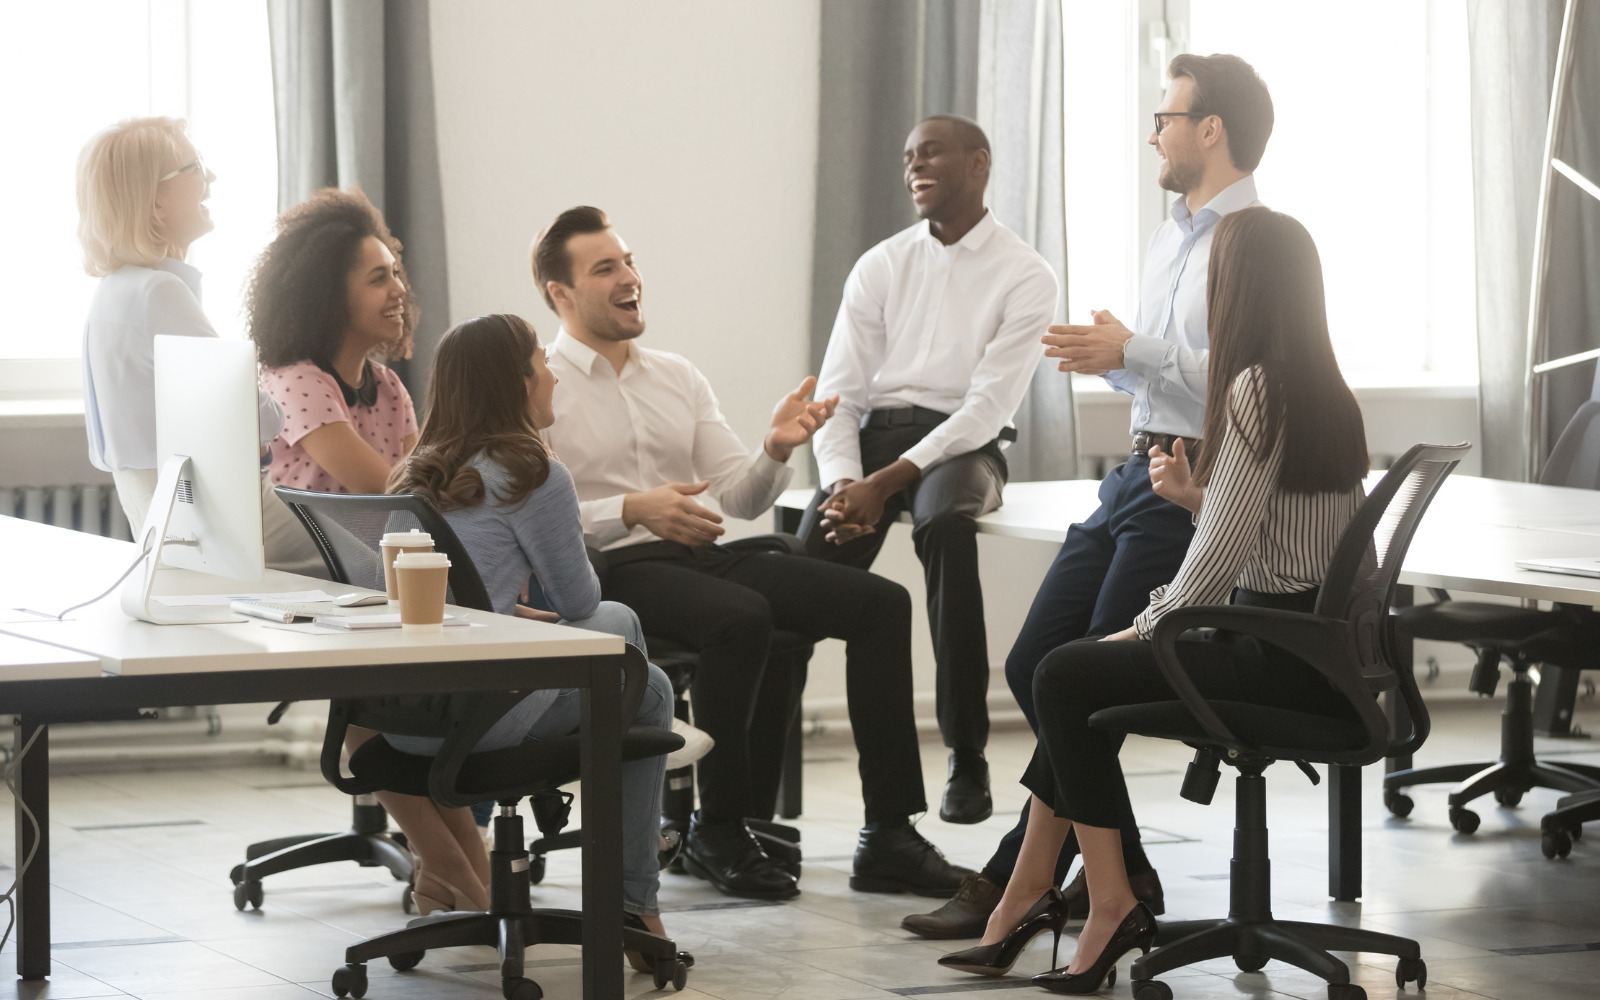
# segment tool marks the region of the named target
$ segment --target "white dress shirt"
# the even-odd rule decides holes
[[[977,225],[952,246],[941,244],[924,221],[887,239],[864,254],[850,273],[820,373],[817,398],[839,394],[838,411],[813,440],[822,485],[863,477],[859,433],[866,416],[874,409],[922,406],[951,416],[901,456],[925,471],[942,460],[976,450],[996,438],[1014,417],[1042,357],[1041,338],[1054,317],[1059,289],[1056,277],[1045,259],[987,212]]]
[[[92,299],[85,327],[83,355],[85,414],[90,460],[97,468],[108,471],[157,468],[154,386],[153,338],[158,335],[217,337],[200,304],[201,274],[195,267],[169,257],[150,268],[127,265],[100,279]],[[282,415],[276,403],[263,391],[257,390],[261,445],[268,446],[282,428]]]
[[[1260,204],[1252,176],[1246,176],[1219,192],[1197,212],[1191,213],[1183,196],[1174,201],[1170,218],[1155,231],[1148,246],[1133,337],[1124,347],[1125,367],[1104,376],[1113,387],[1133,395],[1130,432],[1142,430],[1198,438],[1203,426],[1209,348],[1207,330],[1207,280],[1209,256],[1215,226],[1222,216],[1243,208]]]
[[[709,482],[708,491],[693,500],[738,518],[752,519],[771,507],[790,481],[792,469],[768,456],[763,448],[749,451],[728,425],[707,379],[684,357],[629,344],[630,356],[619,375],[608,361],[562,329],[548,352],[548,365],[561,381],[554,394],[555,423],[543,436],[571,472],[576,486],[587,543],[606,550],[659,539],[642,524],[630,529],[623,523],[623,502],[626,494],[647,491],[670,482]]]

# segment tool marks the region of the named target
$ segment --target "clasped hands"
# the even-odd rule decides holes
[[[1134,334],[1108,311],[1092,311],[1094,323],[1090,325],[1052,325],[1040,341],[1046,345],[1045,356],[1059,359],[1058,370],[1099,376],[1125,367],[1124,347]]]
[[[647,491],[629,494],[624,498],[622,516],[624,524],[631,529],[642,524],[660,538],[691,546],[710,544],[726,532],[720,515],[692,499],[707,490],[709,481],[692,483],[668,483]],[[817,383],[815,376],[807,376],[796,390],[780,398],[774,409],[771,424],[763,442],[763,448],[769,457],[780,463],[787,462],[795,448],[807,442],[832,416],[839,400],[838,395],[822,400],[808,400]]]

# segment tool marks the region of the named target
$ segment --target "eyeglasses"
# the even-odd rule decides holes
[[[186,172],[193,171],[198,171],[203,174],[205,172],[203,161],[198,155],[194,161],[169,172],[161,176],[157,182],[163,182],[176,177]]]
[[[1154,112],[1155,130],[1156,135],[1162,134],[1168,124],[1167,119],[1174,118],[1202,119],[1210,117],[1210,113],[1194,111],[1184,112]]]

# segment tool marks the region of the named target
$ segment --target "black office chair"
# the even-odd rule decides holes
[[[1590,614],[1583,622],[1536,635],[1527,641],[1527,649],[1547,673],[1554,667],[1576,671],[1600,666],[1596,659],[1600,652],[1600,616]],[[1600,788],[1575,791],[1559,799],[1556,808],[1541,818],[1541,851],[1547,859],[1564,858],[1570,854],[1575,840],[1581,839],[1583,823],[1600,820]],[[1600,768],[1569,762],[1563,765],[1569,770],[1600,779]],[[1549,681],[1541,679],[1541,687]]]
[[[1468,688],[1486,697],[1495,694],[1501,660],[1509,661],[1512,672],[1502,716],[1501,743],[1498,760],[1398,770],[1384,777],[1384,802],[1395,816],[1408,816],[1415,804],[1403,790],[1422,784],[1458,783],[1447,799],[1451,826],[1462,834],[1474,834],[1481,822],[1479,815],[1465,806],[1474,799],[1490,792],[1502,807],[1515,808],[1527,791],[1541,786],[1571,793],[1600,788],[1600,767],[1537,760],[1534,751],[1535,713],[1534,684],[1529,671],[1541,663],[1552,663],[1539,687],[1553,693],[1563,689],[1574,699],[1576,671],[1585,663],[1600,667],[1591,650],[1586,661],[1581,647],[1572,655],[1562,655],[1584,629],[1592,627],[1597,617],[1592,609],[1561,605],[1550,611],[1481,602],[1455,601],[1443,590],[1431,590],[1437,603],[1398,609],[1403,639],[1426,639],[1461,643],[1475,650],[1478,659]],[[1541,483],[1600,490],[1600,402],[1590,401],[1581,406],[1561,435],[1541,476]],[[1553,703],[1541,713],[1554,722],[1563,712]]]
[[[318,493],[279,487],[276,491],[309,532],[334,582],[377,589],[385,588],[378,544],[384,531],[417,528],[432,534],[436,549],[449,555],[451,603],[492,612],[489,596],[462,544],[445,520],[415,496],[368,496]],[[247,846],[247,861],[230,870],[235,908],[260,908],[264,898],[262,879],[268,875],[329,862],[353,861],[365,867],[386,866],[396,880],[407,883],[401,901],[404,912],[412,913],[412,859],[402,833],[389,831],[387,813],[371,794],[358,794],[352,800],[352,828],[340,833],[310,834],[272,839]],[[289,706],[285,701],[269,714],[269,723],[277,722]]]
[[[1160,947],[1133,962],[1132,975],[1135,1000],[1172,1000],[1172,990],[1154,977],[1163,972],[1214,958],[1231,957],[1242,971],[1257,971],[1272,959],[1288,962],[1327,980],[1329,1000],[1365,1000],[1365,990],[1350,982],[1348,966],[1329,951],[1372,952],[1397,956],[1396,985],[1426,985],[1426,968],[1416,941],[1363,929],[1276,919],[1272,916],[1264,770],[1277,760],[1293,760],[1315,781],[1311,762],[1361,766],[1418,746],[1427,734],[1428,716],[1410,674],[1394,669],[1391,596],[1404,555],[1420,518],[1441,483],[1470,446],[1414,446],[1376,486],[1343,535],[1311,614],[1244,606],[1192,606],[1164,615],[1152,636],[1158,664],[1179,700],[1108,708],[1095,713],[1089,723],[1099,728],[1185,742],[1198,750],[1183,784],[1183,797],[1208,804],[1216,788],[1219,761],[1236,768],[1236,825],[1228,918],[1163,924]],[[1291,653],[1318,671],[1348,704],[1348,714],[1336,716],[1287,711],[1246,702],[1207,699],[1194,687],[1177,655],[1176,640],[1193,629],[1214,629],[1249,637]],[[1409,710],[1411,731],[1395,740],[1376,696],[1397,690]]]
[[[789,819],[801,814],[800,710],[807,665],[818,638],[780,629],[773,632],[768,656],[791,659],[793,686],[788,695],[784,759],[775,813]],[[690,695],[700,652],[670,638],[646,635],[650,661],[666,672],[675,692],[674,715],[682,721],[692,722]],[[747,818],[747,825],[769,855],[798,879],[801,866],[800,830],[765,817]],[[666,772],[663,799],[664,829],[686,835],[696,796],[693,765]],[[545,875],[548,853],[579,846],[581,830],[568,830],[553,836],[540,837],[530,845],[533,883],[537,884]],[[791,534],[771,533],[734,540],[723,546],[735,551],[804,554],[803,544]],[[566,815],[568,807],[564,793],[547,793],[536,798],[535,816]],[[608,571],[606,553],[592,548],[587,554],[603,584]],[[674,860],[670,870],[682,873],[681,860]]]

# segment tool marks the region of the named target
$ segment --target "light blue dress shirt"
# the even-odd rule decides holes
[[[1103,376],[1114,387],[1133,396],[1130,433],[1142,430],[1198,438],[1203,428],[1208,352],[1206,288],[1210,248],[1216,223],[1229,212],[1260,204],[1252,176],[1246,176],[1219,192],[1197,212],[1190,213],[1185,197],[1176,199],[1169,218],[1156,231],[1148,245],[1134,335],[1124,346],[1125,368]]]

